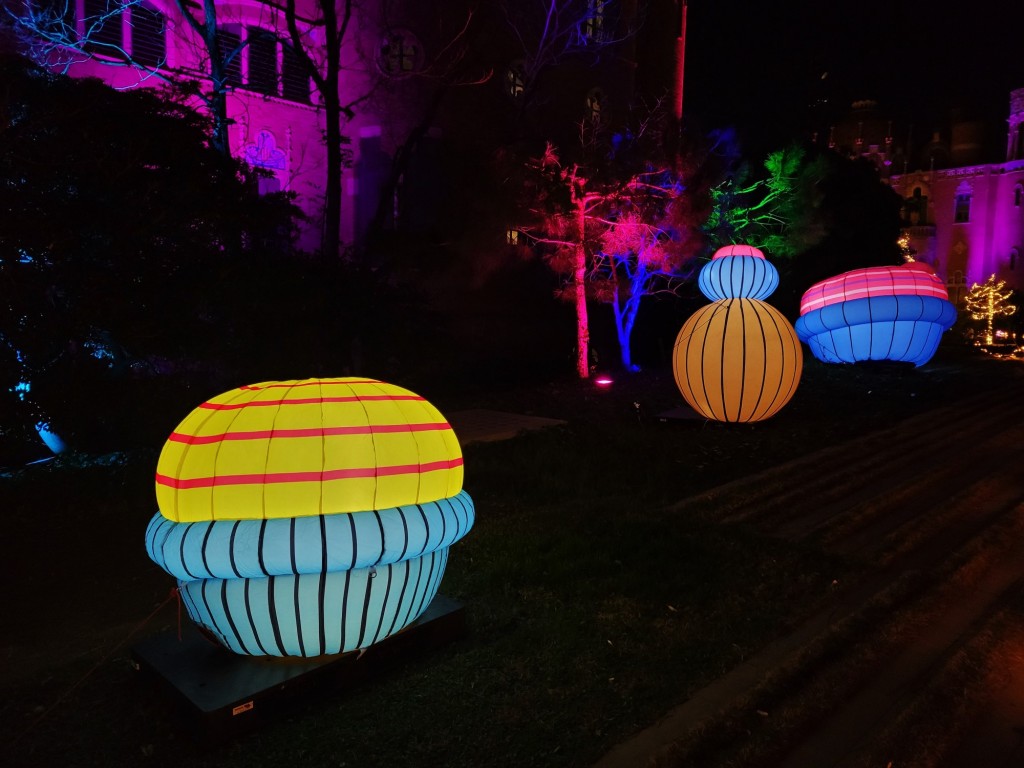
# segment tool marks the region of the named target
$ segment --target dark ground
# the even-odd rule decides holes
[[[467,484],[477,498],[480,517],[464,562],[445,576],[449,589],[471,595],[471,637],[436,658],[395,673],[379,688],[342,700],[342,708],[402,701],[401,682],[416,692],[402,708],[447,710],[440,702],[452,695],[431,670],[444,670],[462,697],[479,685],[480,703],[504,729],[449,736],[443,748],[449,765],[479,765],[480,753],[494,754],[494,765],[587,765],[679,702],[685,685],[650,698],[640,682],[619,705],[625,709],[595,730],[577,733],[573,723],[588,723],[598,693],[566,688],[557,716],[536,709],[553,696],[552,682],[535,679],[548,664],[563,671],[594,662],[572,633],[557,637],[536,617],[502,613],[515,572],[501,570],[491,548],[514,534],[517,519],[541,519],[555,511],[574,521],[576,500],[596,508],[627,485],[640,506],[632,514],[658,530],[661,512],[683,499],[984,393],[1020,383],[1020,362],[996,361],[965,348],[950,347],[921,369],[889,364],[828,367],[808,359],[797,396],[775,418],[758,425],[720,425],[697,420],[663,421],[658,415],[682,404],[669,373],[660,370],[622,378],[608,391],[572,379],[486,394],[423,392],[443,411],[480,407],[564,419],[570,425],[494,445],[466,448]],[[264,765],[288,755],[312,765],[425,764],[439,755],[425,732],[387,720],[359,736],[328,717],[296,714],[268,733],[209,751],[195,743],[166,700],[128,669],[127,652],[136,639],[174,626],[178,620],[169,577],[148,561],[140,541],[153,506],[152,475],[156,452],[105,467],[76,456],[0,478],[7,529],[0,548],[10,589],[3,614],[3,744],[17,765],[114,765]],[[806,540],[793,547],[738,528],[699,525],[711,558],[740,573],[758,550],[819,575],[803,583],[792,571],[787,590],[813,589],[833,555]],[[536,536],[536,579],[517,593],[535,607],[551,605],[553,618],[566,614],[559,566],[541,565],[554,554],[584,564],[606,545],[596,538],[570,547],[556,525],[550,538]],[[749,629],[740,644],[750,653],[773,637],[781,615],[813,609],[794,593],[780,593],[776,617]],[[726,580],[706,570],[708,587],[724,590],[726,622],[754,613]],[[602,620],[628,625],[649,621],[621,599],[608,595]],[[614,665],[620,682],[657,653],[641,644]],[[725,672],[739,661],[738,650],[700,664],[692,681],[710,683],[708,662]],[[497,681],[517,668],[520,704]],[[529,711],[558,725],[550,735],[535,734]],[[545,508],[534,486],[565,495],[565,501]],[[523,482],[516,466],[529,473],[548,466],[556,476]],[[685,673],[651,669],[652,679]],[[655,572],[672,578],[671,562]],[[608,567],[598,558],[592,578]],[[609,673],[595,666],[595,679]]]

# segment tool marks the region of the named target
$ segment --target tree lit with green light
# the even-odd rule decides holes
[[[746,243],[781,257],[789,257],[815,243],[823,235],[813,223],[817,182],[825,175],[825,168],[819,160],[808,158],[803,148],[792,145],[768,154],[763,164],[765,175],[754,179],[748,168],[742,165],[732,171],[711,190],[712,209],[704,228],[713,244],[718,247],[734,243]]]

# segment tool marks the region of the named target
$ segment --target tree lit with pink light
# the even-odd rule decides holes
[[[686,266],[700,251],[703,235],[700,225],[707,213],[698,201],[703,198],[698,181],[690,188],[683,178],[696,178],[700,158],[696,152],[687,158],[686,169],[671,170],[669,161],[621,162],[644,136],[641,130],[635,135],[613,134],[608,147],[600,143],[601,135],[585,132],[581,137],[582,159],[563,161],[555,147],[549,143],[543,155],[528,164],[533,174],[532,188],[538,191],[532,212],[538,224],[525,230],[535,243],[548,249],[546,257],[552,269],[566,278],[558,296],[573,303],[576,311],[577,338],[576,359],[577,376],[584,379],[590,376],[588,298],[608,304],[612,309],[621,363],[625,371],[638,371],[632,359],[631,335],[643,297],[663,293],[673,293],[685,275]]]
[[[620,362],[627,371],[639,370],[632,360],[631,336],[643,297],[663,293],[674,293],[687,264],[695,257],[696,250],[687,248],[684,238],[685,228],[673,228],[672,209],[680,191],[662,174],[652,179],[635,178],[631,187],[632,194],[619,202],[619,212],[616,218],[607,222],[607,228],[601,236],[601,247],[595,257],[593,280],[596,298],[612,307],[620,353]]]

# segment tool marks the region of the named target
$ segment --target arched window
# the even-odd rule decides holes
[[[972,187],[967,181],[963,181],[957,186],[955,195],[954,206],[954,223],[967,223],[970,219],[970,213],[971,199],[973,191]]]
[[[381,71],[386,75],[397,76],[413,72],[420,68],[422,61],[422,49],[418,41],[412,33],[406,30],[393,30],[385,33],[378,49],[377,63]]]
[[[1024,186],[1017,184],[1014,189],[1014,206],[1020,208],[1022,203],[1022,198],[1024,198]]]
[[[970,221],[970,211],[971,195],[956,195],[955,208],[954,223],[965,223]]]

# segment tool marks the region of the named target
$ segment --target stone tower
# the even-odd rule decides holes
[[[1008,122],[1007,161],[1020,160],[1024,159],[1024,88],[1011,91],[1010,98],[1010,111]]]

